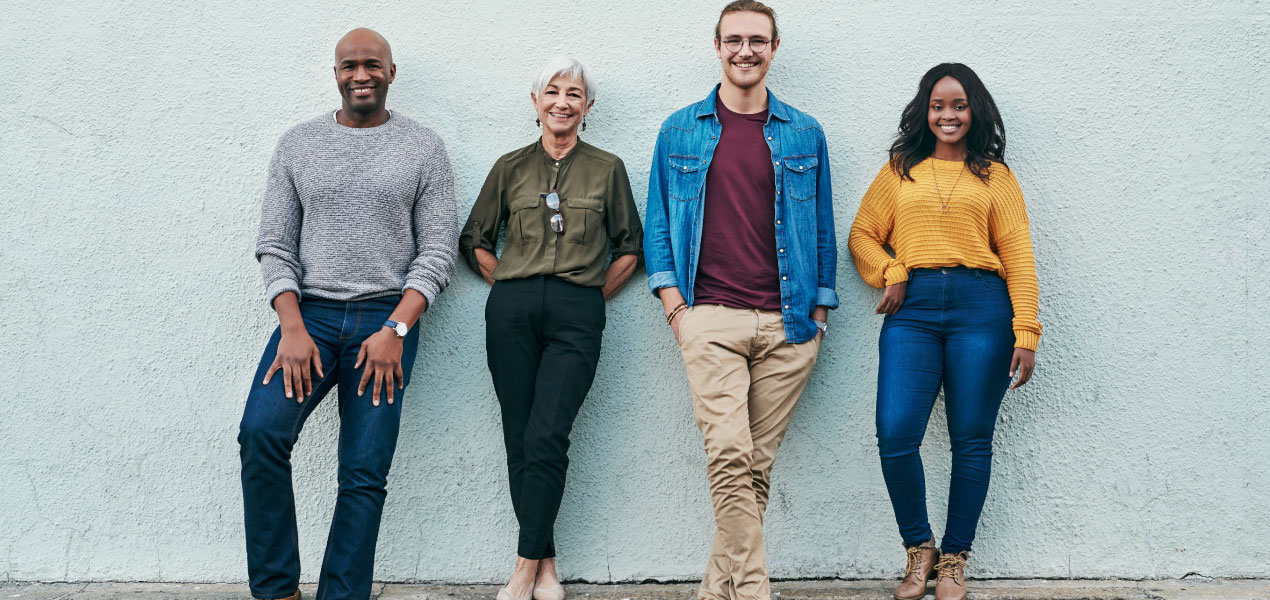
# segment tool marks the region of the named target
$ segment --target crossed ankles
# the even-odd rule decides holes
[[[926,596],[927,582],[935,577],[935,565],[940,553],[931,539],[919,545],[907,548],[906,552],[907,558],[904,576],[900,584],[894,592],[894,599],[899,600],[917,600]]]
[[[935,567],[937,574],[935,593],[935,600],[964,600],[968,597],[964,572],[968,559],[968,551],[963,551],[955,554],[942,553],[939,561]]]
[[[537,585],[540,579],[548,579],[542,577],[544,570],[544,565],[542,561],[538,561],[533,578],[526,587],[522,576],[520,585],[512,586],[517,579],[517,573],[514,573],[512,579],[507,585],[500,589],[497,595],[497,600],[564,600],[565,596],[564,590],[552,568],[551,579],[555,581],[554,585],[543,587]],[[514,594],[508,587],[513,587],[518,590],[528,589],[528,594],[522,597]],[[517,569],[519,574],[524,570]]]
[[[935,600],[966,600],[967,596],[965,569],[968,563],[968,552],[944,553],[934,546],[932,539],[917,546],[907,548],[906,552],[907,558],[904,576],[894,593],[895,600],[918,600],[926,596],[928,580],[935,579]]]
[[[565,594],[563,587],[555,570],[555,563],[554,559],[544,559],[540,561],[532,595],[533,600],[564,600]],[[539,587],[538,582],[548,580],[554,584],[544,587]],[[547,560],[550,560],[550,569],[547,568],[548,564]],[[549,573],[550,577],[543,577]]]

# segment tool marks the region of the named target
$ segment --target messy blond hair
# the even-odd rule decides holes
[[[763,14],[769,17],[772,23],[772,40],[777,40],[779,36],[776,21],[776,17],[774,9],[756,0],[735,0],[725,6],[722,10],[718,21],[716,24],[715,39],[719,41],[720,33],[720,27],[722,19],[725,15],[734,12],[753,12]]]

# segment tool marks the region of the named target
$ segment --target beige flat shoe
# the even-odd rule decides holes
[[[557,585],[551,588],[545,588],[535,587],[532,596],[533,600],[564,600],[565,596],[564,590],[562,585]]]
[[[534,592],[531,591],[530,595],[522,598],[515,596],[504,587],[500,589],[496,596],[497,600],[532,600]]]

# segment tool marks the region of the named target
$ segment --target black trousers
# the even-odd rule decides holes
[[[529,560],[555,557],[553,531],[563,492],[568,464],[569,435],[577,414],[591,386],[599,358],[606,317],[601,289],[579,286],[554,277],[535,277],[495,282],[486,305],[488,364],[501,408],[512,504],[520,527],[518,555]]]

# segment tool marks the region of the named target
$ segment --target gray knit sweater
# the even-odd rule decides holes
[[[431,130],[396,112],[383,126],[359,129],[341,126],[330,112],[291,128],[280,138],[268,170],[268,180],[255,254],[260,263],[269,303],[281,292],[292,291],[303,297],[351,301],[403,293],[408,287],[423,293],[430,307],[453,275],[457,251],[457,223],[452,170],[442,140]]]

